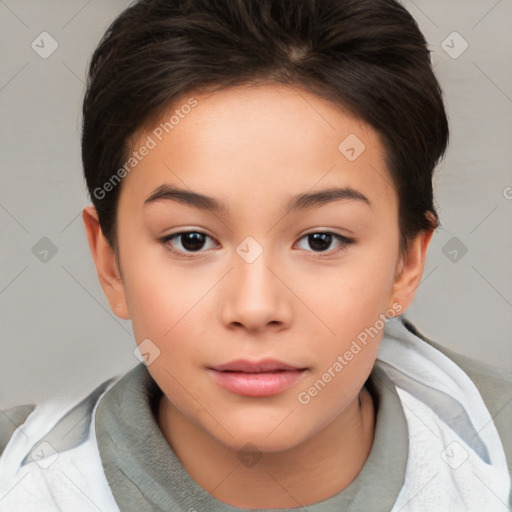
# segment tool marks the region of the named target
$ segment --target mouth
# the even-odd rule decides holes
[[[269,359],[257,362],[253,362],[245,360],[238,360],[208,368],[209,373],[217,384],[223,388],[235,394],[256,397],[272,396],[280,393],[292,386],[307,372],[307,368],[293,366],[280,361]]]

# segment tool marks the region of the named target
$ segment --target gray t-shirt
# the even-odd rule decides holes
[[[98,406],[96,418],[96,432],[100,455],[106,478],[121,511],[141,511],[233,512],[241,509],[226,504],[213,497],[190,477],[172,450],[157,424],[156,414],[162,393],[142,362],[131,370],[104,395]],[[368,458],[360,472],[350,485],[336,495],[307,507],[280,510],[319,512],[347,511],[352,512],[389,512],[396,500],[404,481],[408,452],[408,432],[406,420],[396,389],[377,361],[365,385],[374,400],[376,416],[375,438]],[[462,368],[471,378],[479,390],[493,418],[505,449],[507,460],[512,473],[512,373],[487,365],[448,350],[418,333],[412,325],[404,321],[404,325],[416,335],[442,352]],[[35,406],[21,405],[0,413],[0,454],[17,425],[21,425]]]

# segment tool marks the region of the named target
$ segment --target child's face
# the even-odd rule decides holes
[[[193,95],[198,105],[180,110],[187,102],[187,96],[135,142],[135,151],[152,139],[156,145],[125,178],[118,208],[118,239],[122,280],[103,286],[117,315],[132,319],[137,344],[149,338],[145,348],[151,363],[148,370],[180,415],[226,445],[238,448],[250,441],[261,450],[285,450],[311,438],[357,402],[358,394],[373,366],[380,341],[384,315],[400,314],[408,307],[421,275],[423,260],[416,258],[403,267],[399,255],[398,198],[385,165],[382,146],[373,128],[345,114],[334,105],[311,94],[276,84]],[[269,358],[298,369],[277,375],[245,375],[214,370],[238,359],[258,363]],[[145,202],[163,184],[216,199],[227,210],[212,210],[164,198]],[[343,198],[285,212],[291,198],[300,194],[311,194],[330,188],[348,188],[360,194],[360,198]],[[153,131],[170,118],[176,108],[183,114],[170,133],[159,140]],[[327,235],[307,238],[306,234],[331,232],[355,240],[347,244]],[[162,242],[163,237],[185,231],[206,233],[205,237],[191,235]],[[424,256],[427,244],[417,244],[415,255]],[[407,270],[394,280],[399,270]]]

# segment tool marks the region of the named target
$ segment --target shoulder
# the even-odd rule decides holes
[[[35,436],[44,435],[38,442],[47,441],[58,451],[64,451],[81,444],[88,437],[93,410],[100,398],[121,376],[116,376],[105,381],[94,389],[87,391],[84,398],[83,393],[64,393],[49,398],[37,404],[23,404],[4,410],[0,410],[0,457],[4,454],[11,438],[18,428],[22,430],[30,426]]]
[[[0,456],[0,496],[3,496],[1,509],[6,511],[67,510],[89,510],[91,502],[100,510],[118,510],[106,479],[98,449],[95,428],[95,410],[102,398],[116,381],[115,377],[104,382],[91,391],[80,392],[66,390],[36,404],[18,406],[1,412],[3,420],[0,424],[0,439],[2,452]],[[67,475],[67,480],[62,478],[63,473]],[[77,495],[76,488],[83,490]]]
[[[8,409],[0,410],[0,455],[2,454],[12,435],[16,429],[24,423],[29,415],[35,409],[35,404],[21,404]]]
[[[507,459],[512,470],[512,372],[507,370],[475,359],[448,348],[424,335],[406,319],[402,319],[404,326],[411,332],[422,340],[441,352],[450,359],[466,373],[476,386],[484,402],[492,417],[503,444]]]
[[[433,340],[422,333],[413,325],[408,320],[402,319],[404,326],[415,335],[441,352],[462,368],[475,384],[479,390],[486,404],[494,409],[499,405],[504,406],[503,398],[512,405],[512,372],[500,367],[495,366],[475,359],[455,351],[446,347],[439,342]]]

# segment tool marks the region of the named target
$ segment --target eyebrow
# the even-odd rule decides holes
[[[364,194],[350,187],[345,187],[341,188],[329,188],[311,193],[303,193],[291,197],[285,208],[285,213],[288,214],[295,211],[315,207],[319,207],[340,200],[354,200],[362,202],[372,207],[370,200]],[[166,184],[156,188],[145,201],[144,205],[163,200],[167,200],[174,201],[195,207],[204,211],[221,212],[229,212],[227,204],[212,197]]]

